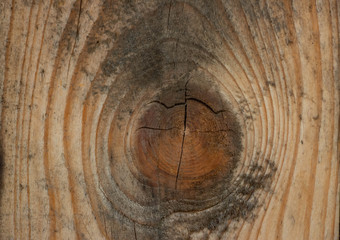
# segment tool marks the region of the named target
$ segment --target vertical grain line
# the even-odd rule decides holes
[[[9,27],[7,38],[6,47],[5,60],[5,64],[4,81],[3,86],[4,92],[3,90],[4,93],[6,88],[7,90],[7,85],[9,80],[8,77],[8,72],[10,68],[9,65],[9,61],[11,49],[10,46],[12,42],[13,32],[13,26],[15,11],[15,0],[12,0],[11,7],[11,13]],[[13,181],[14,185],[13,198],[14,196],[13,202],[14,200],[13,207],[13,221],[14,239],[16,239],[17,232],[16,229],[16,216],[17,212],[16,205],[17,185],[16,183],[17,173],[17,162],[15,159],[14,164],[14,174]],[[2,107],[1,120],[1,127],[2,126],[5,121],[4,113],[4,109],[6,108]],[[6,102],[5,101],[5,95],[3,92],[2,99],[2,103]],[[2,132],[2,136],[3,134],[3,127],[2,127],[1,128]],[[4,154],[5,156],[5,152],[4,150]]]

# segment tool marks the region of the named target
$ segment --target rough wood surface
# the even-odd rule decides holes
[[[339,239],[339,33],[340,5],[338,0],[259,0],[149,0],[1,0],[0,5],[0,84],[1,103],[0,186],[0,239],[261,239]]]

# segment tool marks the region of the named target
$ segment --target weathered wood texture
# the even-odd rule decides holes
[[[0,92],[1,96],[0,209],[0,239],[279,239],[339,239],[339,32],[340,5],[338,0],[185,0],[181,1],[169,0],[1,0],[0,5]]]

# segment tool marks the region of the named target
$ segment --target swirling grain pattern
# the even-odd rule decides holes
[[[288,239],[337,239],[339,235],[339,31],[340,6],[337,0],[298,1],[274,0],[208,0],[69,0],[5,0],[0,3],[0,79],[1,85],[0,194],[0,239]]]

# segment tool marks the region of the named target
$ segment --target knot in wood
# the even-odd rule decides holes
[[[164,88],[155,98],[145,104],[138,117],[133,136],[134,163],[146,183],[152,186],[162,188],[184,198],[194,198],[197,193],[207,189],[211,194],[215,195],[223,182],[234,167],[240,151],[240,141],[241,135],[234,112],[230,111],[227,102],[222,100],[218,93],[205,86],[188,82]]]

